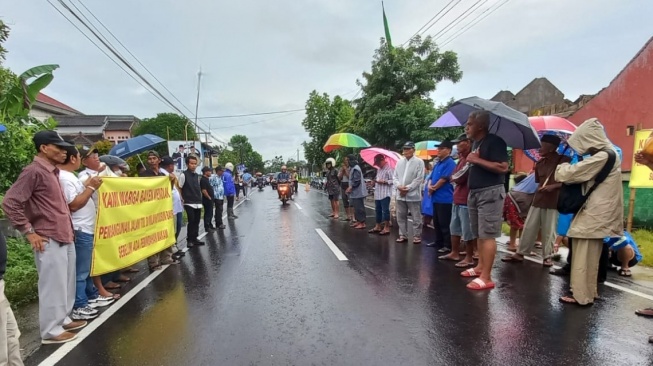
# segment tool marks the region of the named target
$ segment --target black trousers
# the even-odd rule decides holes
[[[189,206],[184,206],[187,216],[188,221],[187,230],[187,242],[191,243],[196,242],[199,234],[199,227],[201,216],[201,208],[193,208]]]
[[[203,199],[202,203],[204,210],[203,218],[204,224],[204,228],[207,230],[212,227],[213,211],[213,201],[208,199]]]
[[[437,248],[447,248],[451,249],[451,243],[450,226],[452,215],[452,204],[447,204],[433,203],[433,222],[435,230],[435,242]]]
[[[235,196],[226,196],[227,200],[227,208],[228,210],[232,210],[234,206],[234,202]],[[229,211],[228,212],[229,214]]]
[[[215,216],[216,226],[220,226],[223,225],[223,221],[222,217],[223,215],[224,199],[216,199],[214,200],[215,210]]]
[[[604,244],[602,248],[599,264],[599,267],[597,281],[601,283],[607,281],[607,272],[610,265],[609,260],[609,249]],[[562,268],[569,272],[571,271],[572,251],[572,238],[568,238],[568,249],[569,249],[567,257],[567,264]]]

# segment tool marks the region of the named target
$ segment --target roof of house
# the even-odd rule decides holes
[[[534,79],[517,93],[516,95],[518,95],[524,91],[538,84],[543,84],[551,87],[558,91],[562,94],[562,92],[551,82],[545,77],[539,77],[541,78],[536,78]]]
[[[39,93],[36,98],[36,101],[52,106],[66,110],[75,113],[80,114],[82,113],[69,106],[53,98],[42,93]]]
[[[52,116],[58,122],[58,127],[80,127],[87,126],[100,127],[105,125],[107,121],[107,116],[101,116],[97,115],[93,116],[83,115],[77,116]]]
[[[62,138],[67,141],[69,141],[77,145],[92,145],[99,141],[104,140],[103,134],[85,134],[79,133],[77,134],[61,134]]]
[[[109,121],[105,129],[105,131],[130,131],[132,128],[135,122],[133,121]]]
[[[489,100],[496,101],[503,101],[512,100],[515,96],[511,91],[505,90],[503,90],[499,92],[493,97]]]

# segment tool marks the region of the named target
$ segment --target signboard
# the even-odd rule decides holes
[[[91,270],[91,276],[96,276],[112,272],[132,265],[175,244],[175,235],[174,220],[172,210],[172,195],[169,177],[136,178],[108,177],[103,179],[103,183],[98,190],[98,205]]]
[[[203,154],[201,142],[197,141],[168,141],[169,156],[175,161],[175,171],[177,174],[187,169],[186,168],[185,158],[191,154],[198,157],[198,165],[196,171],[200,175],[203,163]]]
[[[629,186],[631,188],[653,188],[653,171],[646,166],[636,163],[633,155],[633,160],[632,165]],[[652,130],[641,130],[635,132],[635,142],[634,151],[635,153],[642,150],[644,146],[644,142],[653,134]]]

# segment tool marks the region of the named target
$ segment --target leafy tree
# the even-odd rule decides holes
[[[133,134],[136,136],[146,134],[152,134],[168,140],[191,141],[198,140],[193,124],[185,117],[174,113],[159,113],[156,117],[143,119],[135,129]]]
[[[280,171],[281,170],[281,166],[284,165],[284,161],[282,156],[275,156],[274,159],[267,160],[264,165],[266,173],[275,173]]]
[[[407,140],[441,139],[455,135],[460,129],[429,129],[429,125],[445,112],[446,106],[435,107],[430,95],[436,88],[438,83],[447,80],[457,82],[463,77],[459,67],[456,53],[451,51],[441,52],[435,42],[429,36],[424,39],[415,36],[406,48],[398,47],[391,53],[383,43],[375,52],[371,72],[363,72],[363,82],[357,81],[362,90],[362,95],[356,102],[356,119],[343,126],[351,132],[359,134],[375,145],[391,149],[397,149]]]
[[[222,150],[219,160],[223,165],[230,162],[236,165],[241,163],[245,165],[250,172],[263,171],[264,167],[263,159],[259,152],[255,152],[247,137],[243,135],[234,135],[230,140],[227,148]]]
[[[311,141],[303,143],[305,154],[309,164],[319,165],[325,161],[330,155],[323,151],[323,147],[330,136],[346,126],[354,117],[354,109],[350,102],[336,95],[332,101],[328,95],[324,93],[320,95],[315,90],[310,93],[309,98],[306,103],[306,116],[302,123],[305,129],[309,134]]]
[[[55,121],[51,118],[43,122],[29,116],[30,109],[36,98],[36,95],[52,81],[54,77],[52,73],[59,66],[55,65],[45,65],[32,68],[18,76],[2,66],[2,61],[6,52],[2,45],[9,35],[9,28],[0,20],[0,124],[5,125],[6,131],[0,134],[0,151],[3,151],[3,157],[0,161],[0,192],[5,192],[16,179],[24,167],[30,163],[36,153],[32,140],[33,134],[42,129],[53,129],[56,125]]]
[[[94,148],[98,149],[98,151],[100,156],[105,155],[107,155],[113,146],[112,142],[108,140],[101,140],[94,144]]]

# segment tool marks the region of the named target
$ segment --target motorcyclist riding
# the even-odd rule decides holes
[[[263,177],[261,172],[257,172],[256,175],[256,183],[260,191],[261,190],[262,190],[266,183],[266,179]]]
[[[277,179],[277,183],[290,183],[291,179],[291,174],[287,171],[287,167],[285,165],[281,167],[281,172],[278,174]],[[290,184],[290,196],[292,196],[293,192],[293,186],[294,185]],[[279,192],[279,198],[281,198],[281,194]]]

